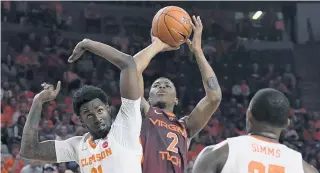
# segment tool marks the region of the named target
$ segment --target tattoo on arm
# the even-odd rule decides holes
[[[56,158],[55,145],[54,141],[45,141],[40,143],[38,137],[38,125],[40,121],[41,117],[42,105],[43,104],[39,103],[35,100],[32,106],[30,111],[23,131],[21,145],[20,155],[25,158],[28,159],[40,160],[47,161],[56,161]]]
[[[216,89],[220,88],[218,81],[216,77],[217,76],[211,76],[213,77],[209,77],[207,81],[208,88],[211,90],[218,90]]]

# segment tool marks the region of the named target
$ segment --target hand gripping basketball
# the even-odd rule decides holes
[[[151,29],[150,34],[150,35],[152,43],[154,43],[158,45],[159,45],[159,48],[160,46],[162,52],[167,51],[177,50],[180,49],[180,46],[175,47],[171,47],[171,46],[163,42],[158,38],[154,36],[153,37],[152,31]]]

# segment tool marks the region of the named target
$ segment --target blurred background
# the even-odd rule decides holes
[[[51,83],[61,80],[63,88],[57,99],[45,105],[43,110],[39,136],[40,140],[63,140],[75,135],[83,135],[86,131],[73,113],[71,96],[73,92],[84,84],[90,84],[101,87],[110,97],[110,102],[114,116],[119,106],[119,70],[101,58],[89,53],[74,64],[68,64],[67,59],[76,44],[84,38],[88,38],[112,45],[123,52],[133,55],[150,44],[150,33],[152,18],[160,8],[170,5],[182,7],[191,15],[200,15],[204,26],[203,37],[203,49],[208,60],[215,71],[223,91],[223,100],[219,108],[205,128],[192,141],[188,155],[188,168],[185,172],[190,172],[195,157],[207,145],[215,144],[227,138],[245,134],[245,113],[252,95],[261,88],[270,87],[282,91],[291,101],[291,126],[281,135],[281,142],[289,147],[302,153],[305,160],[320,170],[320,30],[319,15],[320,3],[315,2],[158,2],[35,2],[1,1],[1,169],[1,173],[79,172],[75,162],[55,164],[49,164],[27,161],[15,158],[19,151],[22,132],[34,95],[41,90],[40,84],[45,81]],[[148,97],[149,87],[155,78],[162,76],[170,78],[176,85],[179,103],[175,110],[176,114],[182,116],[189,114],[196,104],[204,95],[200,73],[194,58],[185,45],[178,50],[157,55],[144,73],[145,85],[145,96]]]

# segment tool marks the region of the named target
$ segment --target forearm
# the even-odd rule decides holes
[[[197,50],[199,51],[195,51],[194,55],[195,55],[197,63],[199,67],[206,94],[207,97],[217,100],[220,100],[221,98],[221,90],[215,74],[212,68],[206,59],[202,50]]]
[[[20,155],[23,157],[26,157],[31,156],[36,153],[37,147],[38,145],[39,147],[38,130],[38,125],[40,121],[41,117],[42,106],[42,102],[35,97],[33,102],[24,127],[22,136],[21,145]]]
[[[116,49],[108,45],[98,42],[87,39],[85,39],[84,41],[83,39],[84,48],[89,51],[93,53],[102,57],[118,67],[118,68],[123,69],[128,67],[134,64],[132,58],[133,57],[129,55],[119,51]]]
[[[133,56],[136,62],[137,68],[138,73],[140,73],[142,74],[145,69],[146,69],[153,57],[161,51],[161,48],[154,42]]]
[[[158,45],[154,42],[139,52],[135,55],[134,56],[134,61],[135,59],[137,69],[139,86],[141,95],[142,97],[144,94],[144,84],[142,72],[143,74],[143,72],[147,67],[154,56],[161,51],[161,50]],[[144,103],[144,101],[141,102]]]

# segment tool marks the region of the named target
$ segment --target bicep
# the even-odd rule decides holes
[[[121,97],[128,99],[135,100],[139,98],[141,94],[140,93],[139,84],[137,76],[137,71],[136,66],[134,60],[132,60],[132,63],[125,68],[122,69],[120,75],[120,91]]]
[[[220,103],[220,101],[219,100],[215,101],[213,101],[209,99],[206,97],[200,100],[200,101],[196,106],[189,116],[186,119],[186,126],[188,130],[190,139],[191,138],[193,137],[197,134],[203,129],[210,119],[215,111],[216,111]]]
[[[80,136],[76,136],[63,141],[59,141],[55,140],[55,144],[56,160],[58,163],[62,162],[77,161],[78,156],[77,155],[77,151],[81,138]]]
[[[144,118],[146,116],[149,111],[150,107],[149,103],[144,99],[146,98],[141,97],[141,102],[140,107],[141,113],[143,116]]]
[[[77,136],[78,137],[73,137],[63,141],[51,140],[44,141],[39,143],[39,146],[37,146],[37,152],[34,156],[33,158],[26,158],[29,159],[33,160],[44,161],[50,163],[56,163],[72,161],[76,161],[76,155],[75,146],[81,141],[77,139],[82,138]]]
[[[111,132],[116,140],[123,146],[126,147],[137,147],[138,144],[140,148],[139,138],[142,121],[142,117],[140,109],[141,98],[140,98],[136,100],[131,100],[123,98],[122,99],[121,98],[122,102],[120,109],[114,122],[112,126]]]

